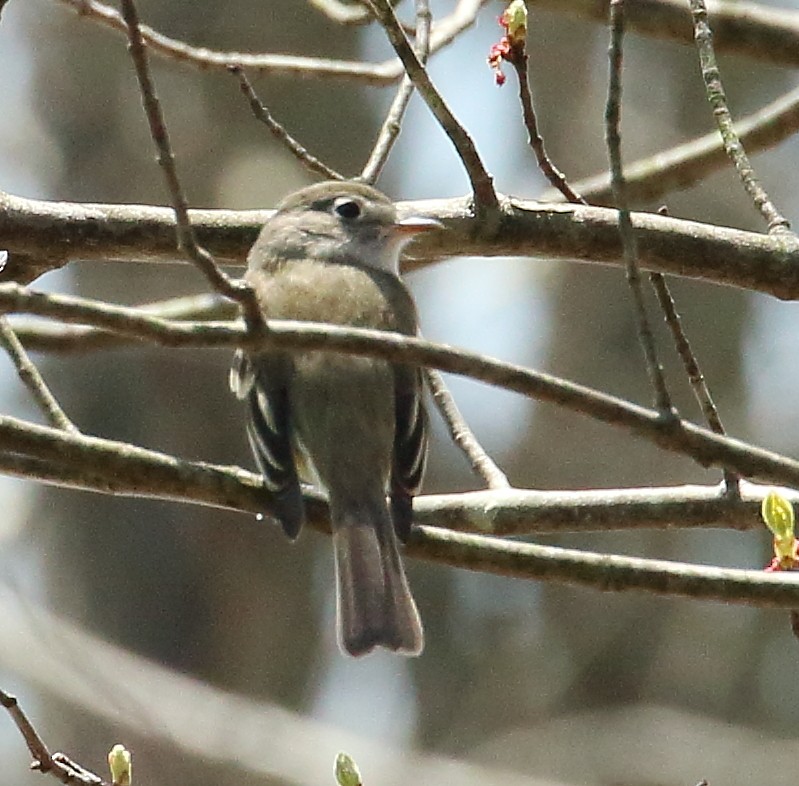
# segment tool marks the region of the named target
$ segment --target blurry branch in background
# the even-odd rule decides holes
[[[248,101],[253,115],[266,126],[275,138],[307,169],[331,180],[341,180],[345,177],[329,167],[317,157],[311,154],[273,117],[268,109],[260,100],[257,94],[240,65],[228,66],[229,71],[238,78],[241,90]]]
[[[484,786],[498,777],[504,786],[561,786],[550,779],[540,780],[502,768],[501,761],[485,765],[388,744],[372,735],[362,735],[267,701],[257,701],[241,692],[225,691],[114,645],[0,584],[0,615],[6,628],[0,640],[0,665],[42,693],[107,721],[122,732],[161,742],[174,757],[200,763],[207,773],[209,764],[223,765],[226,772],[247,774],[240,781],[324,786],[335,782],[320,779],[320,772],[330,772],[334,750],[357,750],[359,766],[367,773],[403,773],[410,783]],[[113,686],[119,701],[109,701],[107,686]],[[130,707],[146,707],[146,712],[131,712]],[[57,646],[43,646],[43,640]]]
[[[8,712],[21,734],[33,758],[31,768],[45,774],[50,774],[65,784],[79,784],[83,786],[112,786],[108,782],[74,762],[61,753],[50,754],[46,745],[20,706],[15,696],[0,690],[0,703]]]
[[[238,64],[249,69],[276,75],[338,78],[382,85],[394,83],[404,75],[401,64],[394,59],[375,64],[286,55],[218,51],[203,47],[195,47],[145,26],[142,32],[154,54],[202,69],[217,68]],[[790,8],[771,8],[755,3],[717,0],[710,5],[710,18],[716,32],[718,50],[723,53],[741,54],[766,62],[789,66],[799,66],[799,12]],[[683,0],[636,0],[629,11],[629,28],[637,33],[688,44],[692,42],[689,23],[690,15]],[[433,25],[430,53],[438,52],[474,24],[478,12],[489,0],[460,0],[453,12]],[[80,16],[113,30],[124,32],[125,26],[121,15],[114,8],[97,0],[54,0],[72,9]],[[608,0],[599,3],[592,0],[535,0],[536,7],[591,19],[604,26],[608,15]]]
[[[217,68],[222,69],[235,65],[265,74],[297,77],[336,78],[376,85],[396,84],[404,75],[403,65],[395,59],[375,64],[301,56],[218,51],[203,47],[195,47],[160,33],[147,25],[142,25],[141,30],[144,39],[153,54],[202,69]],[[489,0],[460,0],[453,12],[435,24],[431,34],[430,51],[436,53],[451,43],[464,31],[474,24],[479,10]],[[71,8],[80,16],[122,33],[126,33],[126,25],[120,13],[110,6],[97,0],[56,0],[61,4]]]
[[[372,17],[367,8],[361,5],[341,2],[338,0],[308,0],[311,5],[323,13],[336,23],[344,25],[363,25],[372,22]],[[398,0],[391,0],[393,8],[398,4]]]
[[[722,82],[713,47],[713,37],[707,18],[707,11],[704,0],[689,0],[694,24],[694,32],[707,98],[713,110],[713,116],[717,124],[727,154],[733,163],[745,190],[767,224],[769,233],[786,233],[790,231],[790,225],[787,219],[779,212],[758,180],[748,157],[735,130]]]
[[[717,36],[717,50],[722,53],[744,55],[761,61],[787,66],[799,66],[799,11],[791,7],[776,8],[753,2],[728,2],[724,0],[713,0],[709,5],[710,19]],[[628,11],[628,26],[631,32],[686,44],[692,44],[690,16],[686,0],[634,0]],[[590,19],[604,26],[608,19],[609,0],[535,0],[535,6],[555,12]]]
[[[17,337],[29,350],[42,352],[63,353],[82,353],[128,346],[139,342],[125,335],[83,325],[64,324],[48,322],[26,322],[16,321],[14,327]],[[199,295],[184,296],[137,306],[137,311],[169,320],[215,320],[234,319],[238,310],[234,303],[216,294],[203,294]]]
[[[712,174],[728,166],[729,162],[720,134],[715,131],[625,165],[628,195],[631,201],[642,202],[657,200],[672,191],[692,186]],[[754,153],[777,145],[799,131],[799,88],[795,88],[757,111],[735,122],[734,130],[743,144]],[[595,205],[609,205],[612,198],[609,172],[581,180],[573,186]],[[558,201],[563,197],[552,188],[541,195],[542,201]]]
[[[539,779],[502,767],[502,757],[485,764],[388,745],[372,736],[364,736],[288,710],[279,705],[222,690],[112,645],[86,630],[0,585],[0,616],[6,623],[0,642],[0,665],[48,697],[57,699],[69,709],[82,710],[120,730],[123,737],[132,734],[163,741],[175,758],[188,761],[203,771],[221,764],[227,772],[242,773],[241,782],[280,783],[302,786],[328,786],[320,774],[328,772],[335,750],[357,751],[357,760],[369,786],[371,773],[402,773],[409,784],[480,786],[500,781],[504,786],[566,786],[548,775]],[[538,725],[539,745],[549,745],[565,736],[581,740],[581,748],[596,761],[614,760],[601,769],[607,783],[623,783],[630,770],[628,750],[648,750],[654,733],[683,740],[702,739],[703,745],[682,745],[680,754],[689,761],[683,771],[702,772],[707,766],[708,750],[733,751],[753,771],[792,771],[797,757],[797,742],[757,729],[731,727],[728,721],[657,706],[642,700],[620,706],[616,712],[576,710]],[[122,684],[127,705],[147,707],[147,713],[125,712],[97,686]],[[658,758],[646,772],[653,783],[663,768]],[[42,631],[47,631],[59,647],[42,646]],[[302,755],[296,755],[297,740],[303,740]],[[696,778],[679,781],[694,786]],[[65,649],[75,657],[62,657]]]
[[[622,266],[616,210],[592,206],[547,204],[525,199],[503,197],[500,204],[502,233],[490,234],[472,212],[468,198],[443,199],[398,203],[400,215],[422,215],[441,220],[447,230],[413,244],[413,257],[404,259],[404,270],[415,270],[454,256],[543,257],[606,265]],[[11,259],[0,277],[4,281],[25,279],[27,264],[33,264],[37,273],[62,266],[67,260],[176,262],[174,212],[169,208],[137,205],[76,203],[36,200],[0,193],[0,228]],[[799,299],[799,241],[647,213],[632,213],[642,268],[770,294],[782,299]],[[223,263],[241,265],[270,210],[188,210],[198,240]]]

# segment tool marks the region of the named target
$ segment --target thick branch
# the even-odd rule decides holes
[[[0,281],[25,280],[27,260],[34,259],[41,274],[43,259],[55,267],[73,259],[104,260],[175,261],[178,256],[175,246],[173,217],[171,209],[149,206],[87,204],[40,201],[4,194],[0,199],[0,232],[12,257],[0,277]],[[452,256],[536,256],[622,266],[616,210],[576,205],[554,205],[519,199],[502,199],[501,229],[496,236],[480,235],[480,222],[473,218],[467,198],[398,203],[402,215],[426,215],[444,221],[447,230],[413,244],[413,260],[406,260],[406,269],[415,269]],[[642,268],[758,291],[788,300],[799,299],[799,247],[792,240],[645,213],[632,214]],[[242,264],[260,228],[272,211],[192,210],[189,214],[198,238],[220,261]]]

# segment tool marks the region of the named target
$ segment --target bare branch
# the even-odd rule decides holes
[[[694,34],[700,59],[702,74],[705,84],[708,100],[713,110],[713,114],[723,141],[725,150],[735,166],[745,190],[768,225],[769,232],[780,233],[788,232],[790,228],[789,222],[777,209],[755,175],[754,170],[735,130],[715,56],[712,33],[709,25],[704,0],[689,0],[694,24]]]
[[[655,405],[666,419],[676,417],[662,367],[659,361],[644,298],[640,276],[637,244],[632,224],[622,163],[620,130],[622,89],[623,43],[625,19],[625,8],[623,0],[610,0],[609,80],[605,116],[606,141],[610,162],[611,181],[615,204],[618,209],[618,219],[627,279],[634,305],[639,340],[642,347],[646,366],[655,395]]]
[[[484,480],[488,488],[493,489],[509,488],[510,484],[506,476],[483,448],[461,414],[440,373],[434,370],[426,369],[426,377],[433,399],[447,426],[452,440],[464,453],[475,473]]]
[[[722,434],[726,433],[719,414],[695,355],[685,332],[668,284],[660,273],[650,273],[650,279],[664,315],[667,324],[672,334],[676,350],[682,361],[691,388],[704,416],[708,427],[715,433]],[[729,494],[738,494],[738,475],[725,468],[724,473],[725,484]]]
[[[795,608],[799,602],[799,581],[789,573],[780,575],[761,571],[707,567],[682,563],[627,557],[460,534],[441,529],[421,528],[412,532],[408,553],[428,560],[508,577],[551,581],[615,592],[635,590],[662,596],[675,596],[765,607]]]
[[[316,349],[383,358],[393,362],[426,366],[466,376],[581,413],[647,438],[663,448],[688,455],[704,466],[728,467],[743,475],[787,485],[799,485],[799,462],[731,438],[722,436],[680,419],[663,419],[661,414],[608,394],[514,364],[492,359],[473,353],[399,334],[311,323],[270,320],[266,336],[249,334],[242,325],[216,322],[196,323],[177,323],[143,314],[137,310],[69,297],[36,293],[13,284],[0,285],[0,311],[35,314],[91,325],[167,346],[206,346],[279,347],[284,350]]]
[[[401,124],[414,90],[413,82],[405,75],[392,103],[367,161],[359,177],[366,183],[375,184],[399,135]],[[416,0],[416,35],[415,48],[420,61],[424,66],[427,62],[430,46],[430,34],[432,19],[428,0]]]
[[[241,89],[248,101],[253,115],[265,125],[276,139],[280,142],[309,170],[331,180],[344,180],[344,176],[329,167],[317,157],[311,154],[293,137],[286,130],[271,114],[266,106],[261,102],[241,66],[229,66],[230,72],[238,77]]]
[[[219,268],[211,254],[197,242],[190,220],[187,201],[181,186],[166,124],[150,71],[135,0],[122,0],[122,11],[128,35],[130,56],[133,62],[152,138],[158,152],[158,162],[162,169],[175,214],[176,229],[178,246],[205,276],[213,288],[221,294],[239,303],[249,326],[256,331],[263,326],[262,314],[254,293],[245,282],[232,279]]]
[[[607,208],[546,204],[528,200],[502,197],[500,234],[487,233],[483,224],[473,216],[468,198],[397,203],[401,215],[426,215],[442,221],[448,230],[414,242],[412,259],[405,259],[404,270],[413,270],[453,256],[502,256],[543,257],[620,266],[621,255],[616,212]],[[173,210],[149,206],[52,202],[0,194],[0,230],[12,259],[0,277],[4,281],[25,279],[28,260],[36,264],[36,273],[62,265],[66,259],[95,260],[176,261]],[[638,243],[640,264],[643,268],[769,294],[787,300],[799,298],[799,244],[789,238],[775,238],[762,234],[645,213],[632,213],[633,225]],[[189,215],[199,241],[225,263],[242,264],[259,230],[272,211],[189,210]],[[15,254],[23,257],[14,271]]]
[[[433,84],[424,66],[412,48],[393,11],[387,0],[365,0],[385,30],[388,37],[404,66],[406,73],[453,144],[462,162],[471,183],[476,210],[481,217],[484,212],[492,213],[498,209],[499,205],[492,178],[485,168],[470,135],[453,114],[445,101]]]
[[[53,427],[71,431],[77,430],[49,389],[38,369],[31,360],[26,351],[6,317],[0,315],[0,343],[4,348],[11,359],[21,380],[29,390],[34,400]]]
[[[65,784],[73,784],[77,783],[83,786],[112,786],[98,776],[79,765],[60,753],[51,754],[41,737],[19,705],[16,697],[0,690],[0,704],[6,709],[18,728],[34,760],[32,768],[46,774],[51,774]]]
[[[583,490],[552,490],[502,489],[417,497],[414,502],[415,520],[421,524],[453,530],[500,536],[617,530],[719,528],[740,530],[761,529],[760,506],[770,487],[741,482],[741,498],[730,497],[723,486],[696,486]],[[269,499],[259,475],[236,468],[186,461],[120,443],[88,437],[89,443],[69,446],[64,458],[45,458],[0,451],[0,470],[8,474],[56,485],[104,493],[170,500],[255,513],[269,513]],[[327,528],[327,510],[323,499],[306,488],[305,499],[312,526],[323,531]],[[19,431],[27,432],[33,424],[14,420],[4,424],[3,438]],[[780,494],[798,505],[799,491],[781,487]]]
[[[83,325],[71,325],[29,320],[25,321],[15,320],[14,327],[17,337],[27,349],[42,352],[65,353],[79,353],[116,348],[137,343],[135,338]],[[178,297],[166,300],[143,304],[136,307],[141,312],[169,320],[207,320],[234,319],[238,312],[234,303],[216,294],[203,294]]]

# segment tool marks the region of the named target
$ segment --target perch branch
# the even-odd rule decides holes
[[[316,349],[383,358],[397,363],[422,365],[466,376],[577,412],[644,437],[666,449],[689,455],[704,466],[728,467],[743,475],[789,485],[799,485],[799,462],[731,438],[719,435],[678,418],[664,420],[659,413],[605,393],[518,365],[488,358],[478,354],[404,335],[312,323],[270,320],[268,335],[250,335],[241,324],[210,322],[194,323],[174,322],[143,314],[137,310],[83,299],[39,293],[11,284],[0,286],[0,311],[34,314],[87,324],[167,346],[207,346],[278,347],[292,350]]]
[[[66,260],[176,262],[174,212],[168,208],[136,205],[88,204],[36,200],[0,193],[0,231],[11,256],[0,281],[29,281],[31,276],[63,265]],[[406,272],[454,256],[496,256],[543,257],[619,266],[621,257],[616,210],[598,207],[545,204],[530,200],[502,197],[499,233],[489,233],[473,215],[469,200],[462,198],[397,203],[400,215],[426,215],[444,222],[447,230],[413,243],[413,257],[403,261]],[[799,299],[799,243],[791,239],[666,217],[650,213],[632,213],[642,268],[770,294],[784,300]],[[228,264],[241,264],[271,210],[189,210],[189,215],[199,241],[213,252],[216,258]]]

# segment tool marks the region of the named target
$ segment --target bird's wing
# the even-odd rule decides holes
[[[412,498],[420,491],[426,463],[428,439],[426,412],[422,402],[423,389],[421,373],[417,368],[399,367],[395,371],[396,376],[395,393],[395,434],[391,480],[391,503],[394,526],[399,538],[405,542],[409,536],[412,522]]]
[[[252,450],[266,486],[273,496],[274,514],[288,537],[295,540],[304,522],[304,507],[292,447],[291,420],[287,389],[289,372],[289,360],[284,356],[271,353],[258,356],[255,362],[241,351],[237,351],[230,374],[230,387],[237,396],[247,401],[249,412],[247,434]]]

